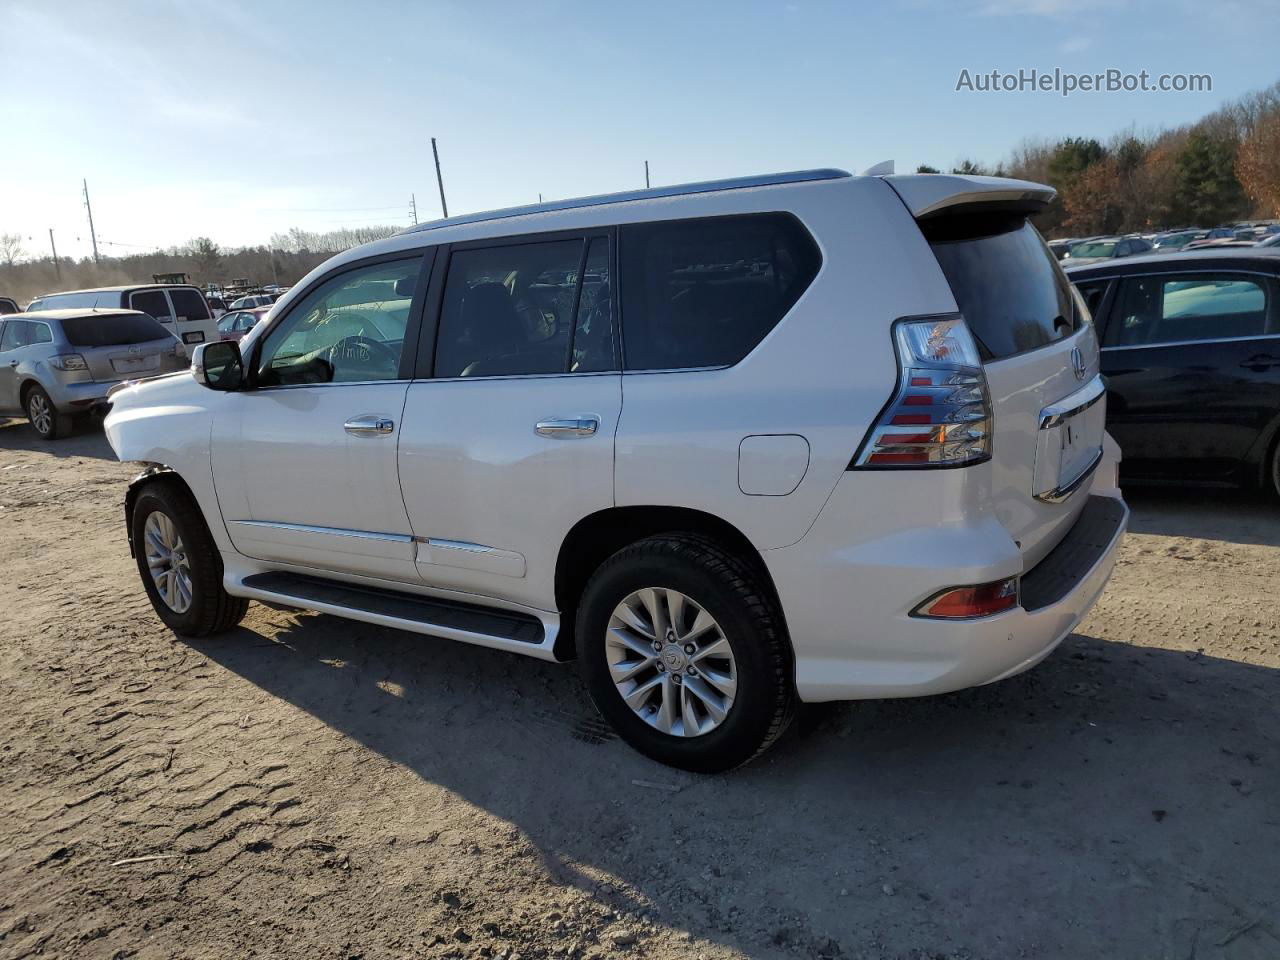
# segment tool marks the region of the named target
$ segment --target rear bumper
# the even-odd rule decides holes
[[[65,382],[56,377],[46,377],[41,380],[41,385],[49,395],[56,409],[62,412],[75,413],[106,411],[109,407],[108,392],[116,385],[130,379],[152,378],[178,372],[189,368],[189,360],[184,356],[176,357],[163,356],[157,369],[143,372],[130,377],[125,375],[109,380],[90,380]]]
[[[814,701],[922,696],[943,693],[997,681],[1027,670],[1046,657],[1086,617],[1111,576],[1130,513],[1105,470],[1075,496],[1087,499],[1078,518],[1062,542],[1031,570],[1023,570],[1018,547],[994,518],[904,531],[853,547],[825,546],[817,526],[801,544],[764,553],[780,595],[796,655],[796,683],[801,700]],[[946,587],[994,581],[1015,574],[1022,575],[1022,605],[1003,614],[969,621],[932,620],[909,615],[920,600]],[[818,542],[804,546],[817,533]]]
[[[56,409],[62,412],[77,413],[87,412],[99,406],[103,407],[107,405],[106,392],[118,381],[95,381],[60,383],[55,381],[44,385]]]

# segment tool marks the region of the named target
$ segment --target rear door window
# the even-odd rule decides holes
[[[33,325],[30,321],[10,320],[4,323],[3,330],[0,334],[0,353],[29,345],[30,341],[30,329]]]
[[[168,300],[163,290],[148,290],[132,293],[130,299],[130,305],[132,309],[141,311],[163,322],[171,322],[173,318]]]
[[[1114,347],[1139,346],[1261,336],[1267,332],[1268,293],[1262,278],[1227,274],[1169,274],[1126,278],[1121,283],[1113,320],[1108,325],[1103,345]]]
[[[1076,315],[1068,281],[1038,232],[1021,215],[962,214],[921,221],[920,226],[950,285],[958,305],[986,360],[996,360],[1033,350],[1072,336],[1082,320]],[[1072,256],[1096,255],[1073,248]]]
[[[620,228],[621,305],[625,369],[635,371],[729,366],[741,360],[780,322],[817,275],[822,257],[810,234],[795,217],[781,212],[627,225]]]
[[[171,338],[172,334],[149,314],[100,314],[61,320],[64,335],[70,344],[80,347],[96,347],[133,344]]]
[[[203,296],[197,291],[189,288],[175,288],[168,291],[176,317],[190,321],[206,320],[211,318],[208,308]]]
[[[436,350],[435,376],[439,378],[537,375],[605,370],[612,368],[607,238],[589,254],[583,237],[456,250],[450,256]],[[595,276],[589,285],[583,282],[584,258]]]

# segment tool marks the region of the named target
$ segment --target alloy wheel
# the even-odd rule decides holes
[[[43,393],[36,391],[31,394],[28,403],[28,411],[31,422],[36,431],[43,436],[51,433],[53,422],[53,413],[48,400]]]
[[[731,644],[712,615],[687,595],[669,588],[646,588],[631,593],[618,604],[611,615],[605,638],[607,666],[618,693],[635,714],[659,732],[678,737],[696,737],[710,732],[722,724],[732,708],[737,690],[737,668]]]
[[[148,515],[144,525],[144,550],[148,568],[158,594],[168,608],[179,614],[185,613],[192,605],[192,586],[189,562],[183,542],[172,519],[160,511],[154,511]]]

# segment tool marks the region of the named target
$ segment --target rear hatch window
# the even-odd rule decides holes
[[[203,296],[199,291],[189,288],[174,288],[169,290],[169,295],[175,312],[178,318],[190,321],[211,319],[208,307]]]
[[[1081,323],[1067,279],[1040,235],[1022,214],[963,213],[925,219],[918,223],[947,279],[959,307],[985,360],[996,360],[1033,350],[1071,336]]]
[[[72,318],[61,320],[64,334],[70,344],[80,347],[97,347],[134,344],[172,338],[170,332],[151,316],[144,314],[116,314]]]

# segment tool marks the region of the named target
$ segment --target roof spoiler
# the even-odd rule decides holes
[[[1015,179],[981,176],[930,174],[892,175],[882,177],[898,194],[916,220],[939,216],[975,211],[1000,211],[1033,215],[1043,210],[1056,196],[1055,189],[1047,185]]]

